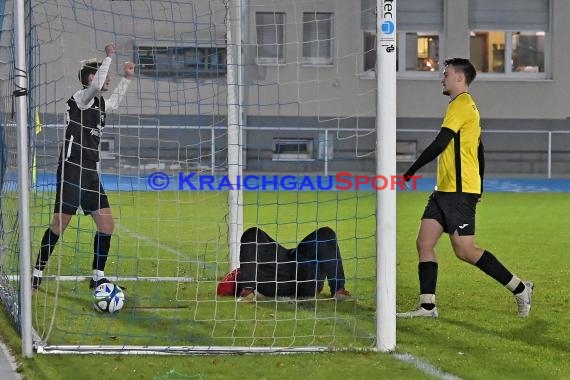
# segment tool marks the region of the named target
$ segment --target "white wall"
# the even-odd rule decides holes
[[[360,0],[269,1],[265,0],[242,0],[249,9],[249,41],[244,44],[247,77],[250,91],[248,101],[253,105],[246,110],[250,115],[339,117],[350,116],[374,117],[375,113],[375,81],[364,77],[362,71],[363,35],[360,26]],[[111,2],[107,0],[71,1],[44,0],[32,1],[34,16],[41,24],[38,35],[42,55],[35,58],[37,65],[35,76],[43,85],[38,102],[45,105],[45,113],[62,107],[52,107],[54,100],[62,104],[78,86],[76,75],[80,59],[103,55],[102,51],[106,42],[115,40],[119,46],[118,61],[132,59],[132,39],[170,39],[182,43],[196,39],[223,38],[225,10],[221,0],[166,2],[170,7],[161,6],[159,1],[121,1]],[[551,79],[518,81],[477,78],[471,87],[484,119],[563,119],[570,116],[568,93],[570,86],[569,56],[570,44],[570,1],[552,0]],[[131,87],[123,112],[131,114],[225,114],[225,86],[223,82],[185,80],[177,82],[140,78]],[[334,12],[335,16],[334,33],[335,62],[330,66],[307,66],[302,64],[302,15],[304,11]],[[398,118],[437,118],[442,116],[447,100],[441,95],[439,78],[430,79],[398,79]],[[287,11],[286,42],[286,63],[282,65],[259,66],[255,64],[255,11]],[[443,39],[445,56],[467,56],[469,35],[468,24],[468,0],[446,0],[445,5],[446,34]],[[97,31],[88,29],[95,21],[97,25]],[[113,67],[115,75],[120,74],[121,67]],[[85,9],[86,3],[95,5],[93,9]]]

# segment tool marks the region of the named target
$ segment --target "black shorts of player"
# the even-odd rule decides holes
[[[55,213],[62,213],[70,215],[75,215],[78,208],[81,207],[85,215],[89,215],[95,211],[105,208],[109,208],[109,201],[100,181],[99,176],[95,162],[81,165],[73,162],[65,161],[63,165],[61,161],[58,167],[57,174],[56,200],[54,210]]]
[[[434,191],[430,196],[422,217],[422,219],[434,219],[442,226],[445,233],[454,234],[456,230],[459,236],[470,236],[475,234],[475,221],[476,207],[479,198],[479,194],[447,192]]]

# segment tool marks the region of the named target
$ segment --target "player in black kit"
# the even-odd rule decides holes
[[[108,91],[110,83],[109,69],[116,49],[114,44],[110,44],[105,47],[106,58],[102,62],[92,61],[83,63],[78,75],[83,87],[75,93],[67,102],[65,143],[61,152],[57,172],[56,199],[52,221],[43,236],[39,252],[33,272],[32,287],[37,290],[41,283],[43,271],[56,244],[80,206],[85,215],[91,215],[97,227],[93,243],[94,254],[92,268],[94,273],[88,287],[93,288],[102,283],[109,282],[104,276],[104,270],[110,247],[111,236],[115,227],[108,199],[102,186],[97,168],[99,157],[99,143],[105,123],[106,111],[117,109],[128,88],[130,81],[134,76],[134,63],[126,62],[123,67],[124,76],[108,100],[102,98],[102,93]]]
[[[227,275],[218,285],[217,294],[221,296],[239,296],[239,300],[254,300],[257,296],[305,298],[318,296],[324,288],[324,280],[328,281],[331,297],[337,300],[346,300],[351,299],[351,294],[345,288],[345,273],[336,234],[330,227],[322,227],[314,231],[303,239],[295,248],[288,249],[277,242],[264,231],[254,226],[243,233],[240,244],[240,267]]]

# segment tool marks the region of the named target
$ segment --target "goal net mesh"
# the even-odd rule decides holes
[[[27,2],[28,125],[31,189],[17,187],[17,155],[13,89],[14,71],[13,11],[8,3],[1,11],[0,59],[0,148],[0,232],[2,301],[18,320],[19,286],[18,191],[30,191],[32,266],[54,212],[57,167],[65,137],[67,100],[82,87],[77,74],[83,60],[105,58],[105,46],[113,42],[117,49],[110,68],[111,90],[121,81],[124,61],[135,62],[136,72],[118,109],[107,114],[100,145],[99,173],[113,213],[114,227],[105,277],[123,287],[126,299],[122,311],[113,315],[95,312],[89,282],[92,275],[94,220],[79,209],[60,238],[44,271],[40,288],[32,293],[32,319],[36,347],[42,352],[200,352],[353,349],[373,349],[375,336],[376,240],[376,196],[368,184],[355,182],[355,175],[375,175],[375,81],[370,73],[373,46],[362,21],[373,16],[373,10],[352,1],[292,0],[271,1],[251,0],[239,10],[237,1],[203,0],[108,1],[104,0],[32,0]],[[249,303],[215,294],[218,281],[233,268],[231,246],[240,243],[231,233],[232,215],[238,215],[238,232],[258,226],[286,248],[293,248],[316,228],[329,227],[337,233],[350,300],[336,300],[326,283],[320,295],[306,299],[266,297]],[[233,188],[226,182],[231,165],[239,167],[240,194],[235,205],[227,199]],[[232,120],[237,120],[238,140],[231,141]],[[227,149],[237,142],[237,160]],[[234,95],[229,93],[231,80],[235,80]]]

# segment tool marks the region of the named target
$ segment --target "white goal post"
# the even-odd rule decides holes
[[[150,0],[138,1],[76,0],[15,0],[2,11],[0,39],[0,74],[7,80],[0,88],[0,149],[7,153],[0,163],[0,215],[2,262],[0,268],[0,299],[21,329],[23,355],[68,353],[85,354],[208,354],[312,352],[354,350],[393,351],[396,347],[396,189],[377,191],[357,179],[396,174],[396,0]],[[112,41],[117,49],[109,70],[111,82],[109,96],[123,74],[123,61],[135,62],[136,72],[117,109],[106,113],[97,169],[112,210],[114,224],[104,276],[125,288],[125,307],[114,316],[95,312],[89,287],[99,231],[82,207],[57,242],[44,269],[40,288],[32,291],[31,278],[43,237],[54,211],[58,162],[65,137],[67,101],[81,86],[76,75],[84,59],[103,59],[105,46]],[[326,227],[334,230],[344,269],[342,284],[351,294],[348,300],[337,298],[332,280],[312,299],[260,297],[252,304],[216,294],[216,286],[226,273],[239,266],[240,240],[244,231],[254,226],[263,230],[289,250],[316,229]]]

